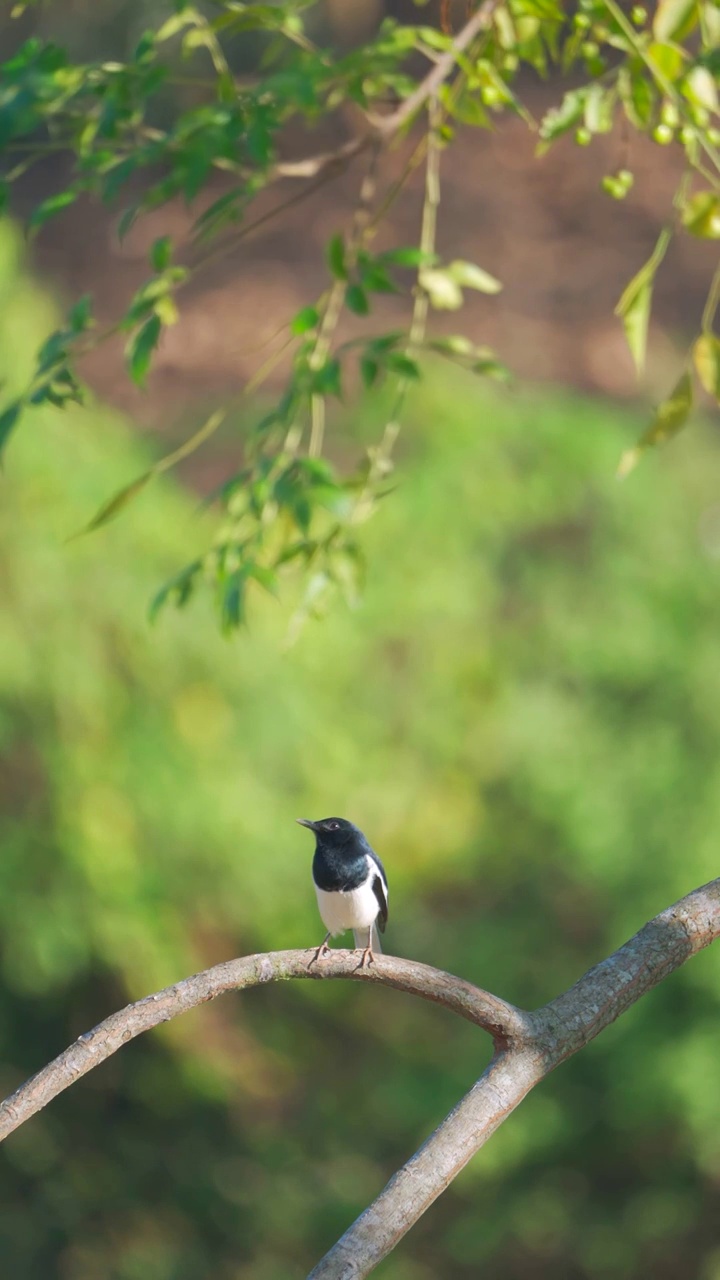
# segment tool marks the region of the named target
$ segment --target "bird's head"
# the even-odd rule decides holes
[[[318,845],[339,849],[349,846],[357,839],[363,840],[362,834],[356,826],[348,820],[337,817],[330,817],[315,821],[304,819],[297,819],[299,823],[315,833]]]

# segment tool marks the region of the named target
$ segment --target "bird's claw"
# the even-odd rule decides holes
[[[325,955],[330,952],[330,948],[325,940],[315,951],[314,954],[308,963],[307,968],[309,969],[316,963],[323,959]]]
[[[360,961],[357,967],[360,969],[367,967],[371,964],[375,963],[375,957],[371,946],[369,946],[365,948],[364,947]]]

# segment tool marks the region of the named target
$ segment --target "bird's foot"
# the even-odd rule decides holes
[[[361,958],[357,969],[362,969],[369,966],[371,964],[375,963],[375,957],[371,946],[367,946],[363,950]]]
[[[330,948],[328,945],[328,938],[330,935],[329,934],[315,951],[307,966],[308,970],[316,963],[323,959],[325,955],[330,952]]]

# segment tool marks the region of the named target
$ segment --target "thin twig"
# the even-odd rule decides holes
[[[701,329],[703,333],[711,333],[720,298],[720,262],[715,270],[704,308],[701,323]]]
[[[371,211],[376,189],[377,166],[380,148],[376,142],[372,149],[369,165],[362,183],[345,251],[345,270],[351,270],[355,265],[358,250],[371,220]],[[345,278],[336,277],[333,281],[320,325],[314,349],[309,361],[311,369],[320,369],[327,359],[342,311],[345,288]],[[310,457],[318,457],[322,454],[326,411],[324,394],[311,395],[311,430],[308,452]]]

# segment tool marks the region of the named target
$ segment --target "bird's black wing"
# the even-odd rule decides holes
[[[386,876],[381,861],[373,851],[371,855],[371,875],[373,872],[372,888],[379,905],[379,912],[377,920],[377,928],[382,934],[385,930],[388,918],[388,893]]]

